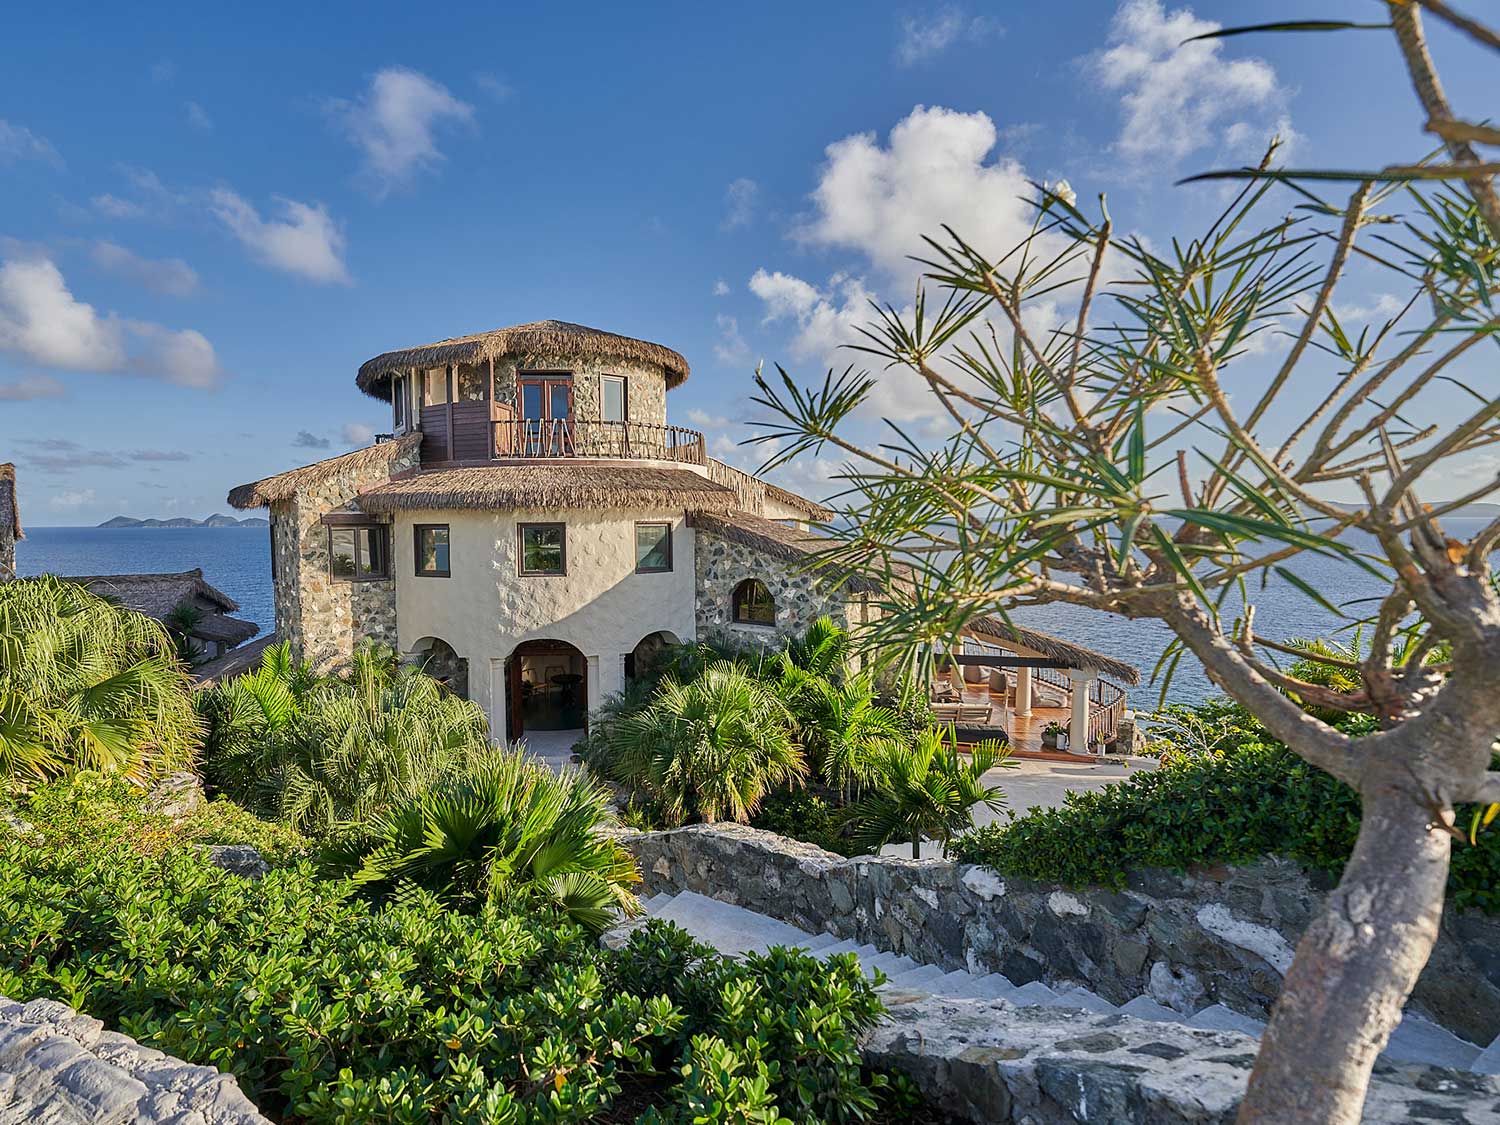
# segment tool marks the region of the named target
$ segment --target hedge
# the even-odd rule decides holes
[[[1267,855],[1281,856],[1337,877],[1351,852],[1360,826],[1358,795],[1341,782],[1307,764],[1278,742],[1243,742],[1230,752],[1165,756],[1160,766],[1098,791],[1069,793],[1062,808],[1041,811],[967,832],[955,843],[954,856],[962,862],[984,864],[1004,874],[1069,885],[1123,886],[1130,868],[1161,867],[1184,870],[1193,865],[1248,862]],[[1447,896],[1452,904],[1500,914],[1500,830],[1480,833],[1477,845],[1455,842]],[[1460,809],[1458,823],[1468,825],[1472,808]]]
[[[57,998],[160,1050],[235,1073],[247,1095],[283,1122],[561,1122],[604,1120],[788,1121],[907,1120],[915,1107],[907,1088],[861,1067],[856,1041],[882,1009],[852,957],[822,962],[783,951],[733,962],[654,921],[617,952],[606,951],[558,918],[485,909],[476,916],[446,911],[430,896],[414,890],[385,907],[352,894],[349,883],[321,878],[305,858],[250,882],[208,865],[198,843],[142,833],[136,816],[110,814],[110,801],[36,799],[20,808],[47,840],[0,831],[0,995]]]

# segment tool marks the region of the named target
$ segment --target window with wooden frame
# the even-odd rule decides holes
[[[329,529],[330,577],[336,581],[370,581],[390,578],[388,528],[382,524],[332,526]]]
[[[450,401],[449,386],[449,369],[445,367],[427,369],[423,372],[422,385],[422,405],[426,407],[445,405]]]
[[[776,608],[774,600],[765,584],[759,579],[745,579],[735,589],[732,599],[732,614],[734,623],[764,626],[775,626]]]
[[[560,523],[529,523],[518,525],[518,571],[521,576],[561,576],[566,574],[566,538],[565,525]]]
[[[414,529],[415,576],[450,578],[450,534],[449,525],[417,524]]]
[[[397,376],[392,379],[393,428],[397,433],[405,429],[407,410],[407,387],[405,377]]]
[[[644,521],[635,523],[636,573],[651,573],[670,572],[673,566],[672,551],[672,526],[670,522]]]
[[[629,419],[628,382],[623,376],[603,375],[600,379],[600,420],[607,423],[624,423]]]

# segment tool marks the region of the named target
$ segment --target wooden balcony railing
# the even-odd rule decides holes
[[[493,457],[500,458],[612,458],[663,460],[702,465],[706,463],[705,439],[700,432],[669,425],[647,423],[570,420],[540,420],[509,419],[493,421]]]

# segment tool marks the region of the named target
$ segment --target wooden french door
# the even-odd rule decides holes
[[[522,455],[537,456],[571,456],[575,451],[573,420],[573,385],[571,375],[523,375],[518,380],[518,399],[522,439]]]

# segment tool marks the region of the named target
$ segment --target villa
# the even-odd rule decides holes
[[[390,405],[392,431],[367,448],[237,487],[228,496],[234,508],[269,508],[276,634],[319,668],[339,664],[363,636],[376,638],[426,661],[428,670],[483,707],[496,735],[512,739],[551,730],[568,744],[603,698],[620,690],[659,646],[693,639],[742,647],[778,644],[824,614],[855,631],[877,612],[878,589],[821,571],[812,555],[827,541],[810,531],[830,510],[707,455],[704,434],[668,424],[667,395],[690,375],[686,358],[666,346],[564,322],[544,321],[382,353],[359,367],[356,386]],[[947,683],[936,684],[933,710],[975,737],[1004,728],[1023,744],[1049,718],[1063,722],[1075,747],[1101,746],[1113,738],[1125,693],[1103,675],[1136,682],[1131,666],[1053,637],[988,620],[974,625]]]

